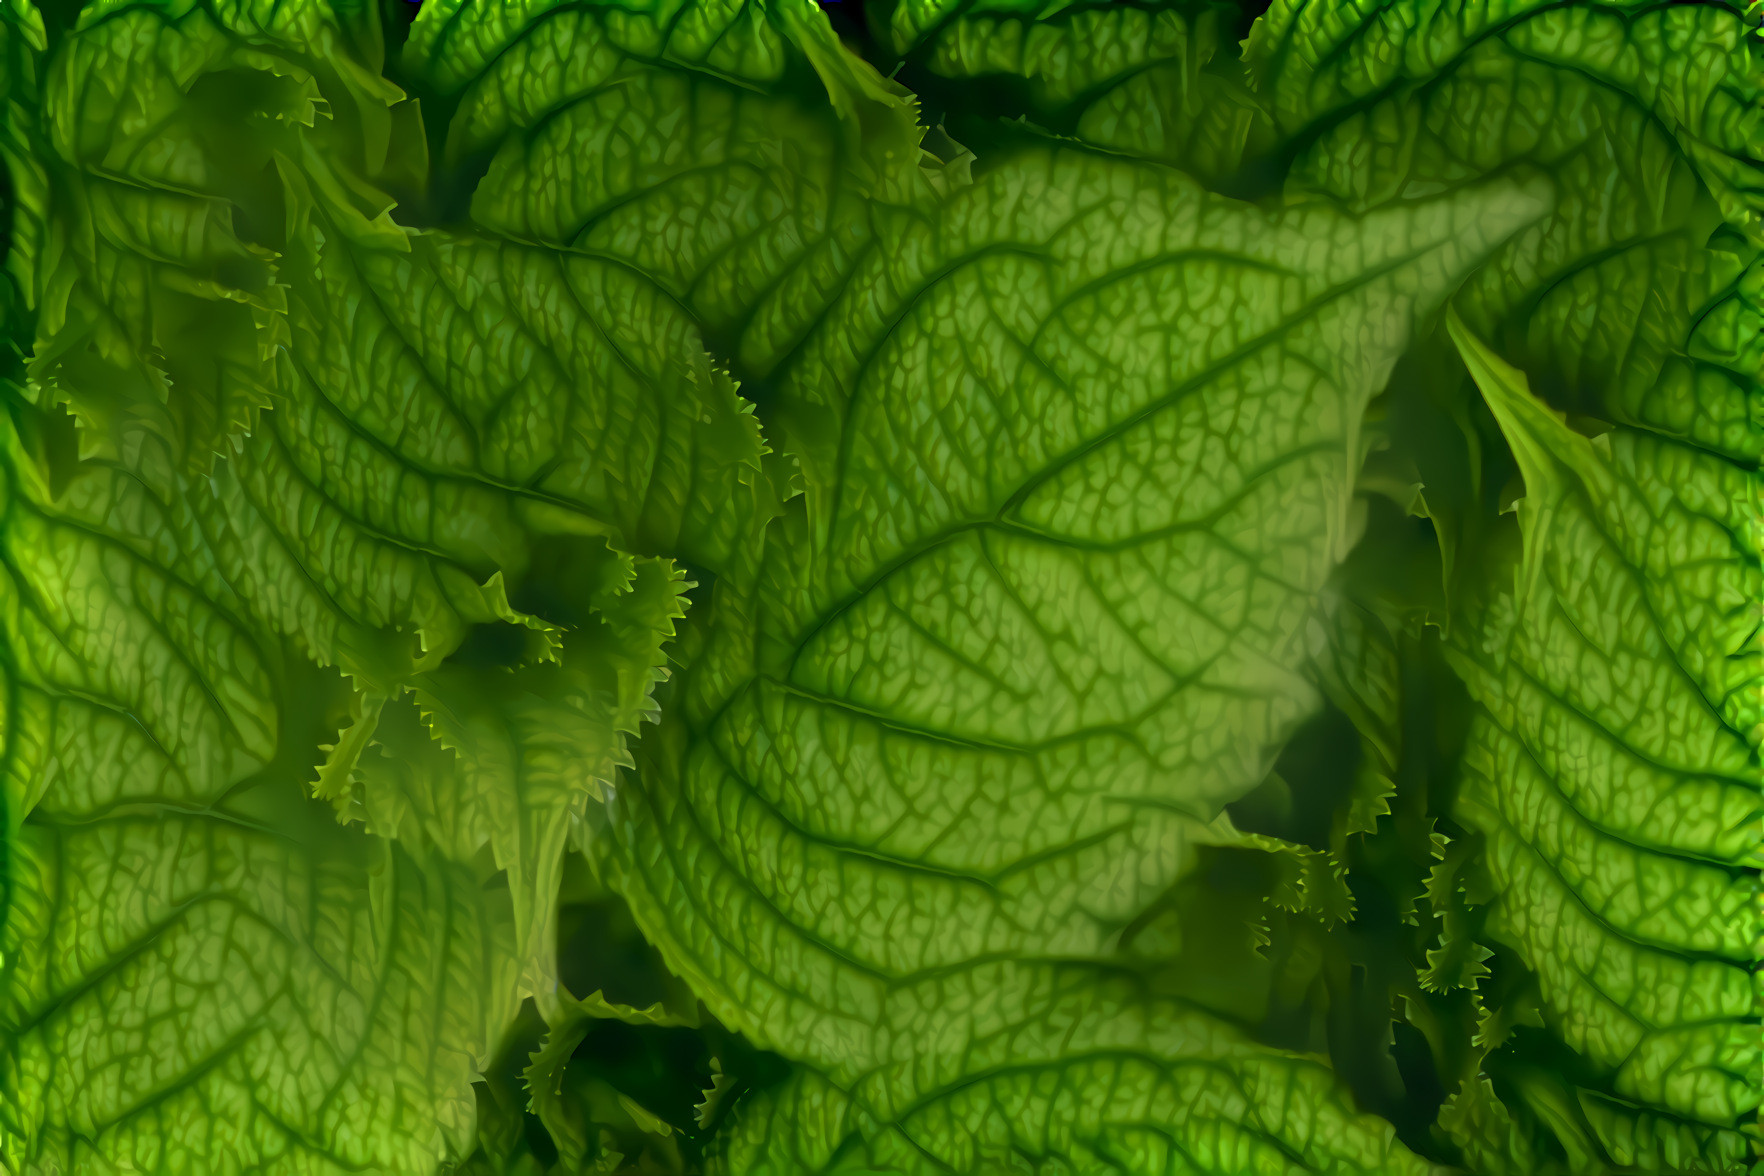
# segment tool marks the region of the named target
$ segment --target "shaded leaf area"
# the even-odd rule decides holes
[[[1312,209],[1282,221],[1218,200],[1166,172],[1049,151],[997,169],[945,205],[940,221],[880,254],[786,374],[770,419],[799,445],[806,491],[753,597],[719,595],[670,698],[674,716],[644,746],[637,785],[614,798],[608,870],[675,964],[723,1020],[829,1076],[799,1079],[802,1099],[829,1100],[829,1145],[870,1163],[895,1141],[960,1170],[998,1164],[1031,1142],[1079,1166],[1118,1161],[1137,1171],[1188,1158],[1204,1170],[1414,1167],[1311,1059],[1270,1049],[1177,999],[1149,994],[1114,965],[1120,930],[1194,864],[1194,846],[1238,841],[1219,806],[1256,786],[1316,695],[1298,672],[1318,591],[1347,547],[1360,411],[1405,342],[1407,318],[1539,206],[1514,186],[1353,224]],[[1265,450],[1210,449],[1222,419],[1268,421]],[[1314,873],[1293,887],[1338,887],[1327,866],[1300,858]],[[1360,338],[1367,351],[1343,356],[1310,340]],[[1091,1091],[1095,1106],[1068,1116],[1065,1091]],[[752,1119],[761,1134],[804,1113]],[[1336,252],[1301,251],[1299,239],[1336,241]],[[976,469],[959,456],[984,449],[994,460]]]
[[[709,1018],[686,985],[671,974],[637,928],[625,903],[594,880],[583,857],[573,854],[567,860],[559,907],[559,973],[570,994],[549,1024],[529,1002],[509,1029],[478,1086],[478,1146],[460,1170],[480,1174],[607,1172],[685,1173],[701,1170],[704,1151],[739,1103],[785,1079],[789,1069],[783,1059],[756,1050]]]
[[[30,298],[32,259],[43,245],[41,223],[29,210],[40,206],[41,173],[31,151],[29,128],[36,122],[33,96],[37,86],[38,55],[43,47],[45,35],[39,13],[23,0],[15,0],[0,8],[0,102],[4,103],[5,117],[0,128],[0,258],[4,263],[0,284],[0,372],[12,382],[20,377],[30,345]]]

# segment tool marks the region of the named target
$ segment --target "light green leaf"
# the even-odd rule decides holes
[[[721,0],[639,0],[629,4],[590,5],[608,17],[604,32],[610,48],[622,54],[675,61],[714,76],[719,74],[755,83],[774,81],[785,72],[789,40],[769,19],[768,6]],[[550,35],[543,25],[555,21],[568,28],[575,20],[553,0],[527,0],[484,8],[461,0],[444,0],[424,9],[413,26],[405,53],[407,62],[427,76],[439,88],[452,92],[480,75],[526,33],[539,31],[542,45]]]

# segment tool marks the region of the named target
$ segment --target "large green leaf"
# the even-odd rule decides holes
[[[1617,1164],[1655,1171],[1730,1165],[1748,1152],[1760,1098],[1755,967],[1759,740],[1764,656],[1757,623],[1764,576],[1759,570],[1758,473],[1684,444],[1624,429],[1588,440],[1533,398],[1523,377],[1456,322],[1452,331],[1518,458],[1527,491],[1519,506],[1523,545],[1513,585],[1469,603],[1449,649],[1478,706],[1454,814],[1487,838],[1486,866],[1498,889],[1487,931],[1515,948],[1538,974],[1546,1022],[1593,1067],[1594,1082],[1572,1092],[1572,1109]]]
[[[1543,192],[1507,184],[1357,221],[1318,207],[1269,218],[1168,172],[1058,151],[1029,153],[994,171],[868,258],[802,351],[783,366],[771,419],[801,461],[806,488],[752,593],[724,585],[634,786],[614,796],[607,865],[647,928],[721,1019],[824,1072],[878,1123],[903,1125],[921,1110],[948,1129],[913,1124],[913,1141],[958,1169],[1013,1148],[1003,1123],[1033,1134],[1062,1118],[1054,1088],[1095,1085],[1106,1122],[1218,1070],[1211,1050],[1246,1051],[1222,1025],[1201,1033],[1177,1005],[1142,998],[1104,964],[1120,931],[1192,863],[1191,846],[1233,838],[1218,809],[1255,785],[1316,694],[1295,669],[1318,588],[1347,547],[1360,412],[1406,340],[1409,324],[1497,243],[1543,209]],[[1341,1110],[1289,1121],[1282,1101],[1253,1127],[1264,1162],[1350,1169],[1381,1162],[1389,1143]],[[1253,1047],[1223,1065],[1236,1082],[1317,1083],[1311,1064]],[[992,1076],[1023,1087],[1017,1112],[975,1120]],[[1217,1130],[1207,1103],[1178,1133]]]

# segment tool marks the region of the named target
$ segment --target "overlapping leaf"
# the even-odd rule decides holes
[[[1687,445],[1626,430],[1587,440],[1535,401],[1520,376],[1462,328],[1454,330],[1479,385],[1512,442],[1527,483],[1519,514],[1525,542],[1513,590],[1475,602],[1450,647],[1481,711],[1472,730],[1457,814],[1487,837],[1486,865],[1499,889],[1488,932],[1515,947],[1537,971],[1547,1023],[1596,1068],[1600,1083],[1575,1095],[1591,1133],[1618,1164],[1660,1170],[1731,1163],[1749,1147],[1739,1135],[1758,1108],[1755,869],[1758,863],[1757,719],[1764,650],[1758,647],[1757,609],[1764,587],[1757,560],[1756,474]]]
[[[5,561],[7,864],[4,1115],[6,1159],[20,1172],[67,1172],[170,1163],[324,1172],[366,1165],[421,1172],[470,1140],[469,1081],[511,1007],[515,979],[507,897],[485,892],[473,863],[408,850],[337,826],[304,792],[316,746],[348,694],[337,676],[302,667],[299,653],[257,640],[239,618],[237,598],[188,577],[195,551],[141,484],[120,471],[89,464],[54,498],[7,422]]]
[[[563,841],[624,759],[683,603],[671,564],[610,551],[607,542],[693,545],[695,533],[735,547],[757,505],[758,435],[685,319],[650,313],[595,327],[649,288],[590,265],[467,237],[413,234],[391,222],[373,184],[422,164],[409,104],[377,74],[377,31],[315,5],[260,10],[142,5],[90,11],[49,49],[42,108],[50,189],[20,214],[47,224],[60,252],[34,270],[38,345],[9,426],[9,727],[7,1015],[8,1160],[31,1172],[159,1162],[422,1171],[473,1146],[470,1084],[524,991],[552,1000],[553,910]],[[373,834],[314,831],[315,789]],[[508,892],[482,887],[492,862],[506,871]]]
[[[380,15],[362,6],[107,2],[73,15],[1,9],[9,335],[31,360],[7,375],[5,1018],[0,1149],[15,1169],[424,1170],[472,1152],[473,1171],[539,1171],[549,1135],[562,1167],[679,1166],[706,1147],[723,1171],[1422,1171],[1388,1125],[1394,994],[1448,1085],[1436,1136],[1392,1113],[1405,1142],[1490,1172],[1731,1167],[1753,1147],[1758,674],[1757,462],[1759,74],[1743,20],[1720,6],[1277,3],[1237,54],[1238,13],[1220,5],[903,1],[876,7],[880,71],[857,59],[807,0],[424,5],[385,80]],[[564,844],[588,829],[594,860],[712,1013],[799,1063],[788,1082],[755,1092],[694,1048],[707,1111],[657,1114],[584,1055],[596,1009],[558,990],[552,959]],[[1415,745],[1417,622],[1447,607],[1365,546],[1355,486],[1430,515],[1443,554],[1452,654],[1476,707],[1455,795],[1414,783],[1456,752]],[[1453,396],[1451,352],[1411,329],[1451,294],[1497,426],[1458,404],[1470,489],[1422,452],[1364,465],[1382,414]],[[1289,738],[1324,700],[1359,757],[1327,801]],[[1327,1018],[1331,1060],[1271,1047],[1257,1005]],[[1296,843],[1238,833],[1219,810],[1331,805]],[[1524,475],[1523,554],[1509,559],[1492,509],[1504,436]],[[1199,910],[1197,864],[1260,851],[1254,891]],[[537,1000],[507,1040],[538,1054],[495,1062],[476,1140],[468,1090],[524,993]],[[617,777],[669,647],[681,667],[633,777]],[[1213,975],[1171,978],[1216,945],[1253,980],[1235,997]],[[1509,362],[1584,431],[1618,427],[1592,443],[1538,406]],[[1405,348],[1409,367],[1371,420],[1366,409]],[[1404,874],[1392,894],[1366,882],[1394,851]],[[896,64],[946,126],[926,132]],[[1316,926],[1278,944],[1272,911]],[[679,643],[687,573],[703,582]]]
[[[470,204],[473,223],[501,237],[546,244],[577,258],[602,258],[629,266],[694,315],[720,350],[749,378],[763,376],[799,342],[874,242],[875,209],[961,182],[963,167],[924,153],[908,94],[844,52],[819,12],[804,0],[766,4],[540,5],[486,16],[477,6],[441,5],[424,9],[404,54],[404,69],[457,104],[447,132],[447,166],[479,158],[487,169]]]
[[[614,798],[611,870],[656,938],[722,1019],[826,1072],[882,1123],[950,1114],[946,1133],[915,1123],[914,1139],[956,1167],[997,1160],[1014,1146],[999,1124],[1034,1133],[1061,1120],[1051,1089],[1097,1085],[1107,1121],[1213,1072],[1206,1040],[1232,1054],[1229,1031],[1201,1034],[1175,1005],[1143,1001],[1097,972],[1117,932],[1182,873],[1192,845],[1232,836],[1213,821],[1223,803],[1252,788],[1315,694],[1293,670],[1316,591],[1345,546],[1360,409],[1405,341],[1407,319],[1542,205],[1539,194],[1511,185],[1355,223],[1318,208],[1271,219],[1164,172],[1074,155],[1035,153],[997,170],[870,258],[800,354],[782,368],[773,420],[797,445],[807,491],[753,596],[723,595],[636,787]],[[1282,1112],[1255,1124],[1264,1161],[1328,1168],[1388,1162],[1374,1132],[1336,1111],[1307,1126]],[[1252,1047],[1235,1080],[1316,1083],[1308,1064]],[[992,1098],[973,1082],[997,1071],[1019,1076],[1024,1104],[991,1123],[967,1117]],[[1169,1154],[1217,1129],[1204,1102]],[[1362,341],[1345,355],[1321,339]]]
[[[1760,443],[1757,224],[1760,160],[1757,50],[1742,21],[1722,7],[1392,5],[1368,10],[1278,4],[1248,45],[1259,88],[1283,131],[1308,145],[1295,160],[1292,183],[1365,206],[1446,188],[1501,168],[1545,168],[1558,185],[1555,208],[1470,281],[1455,301],[1468,326],[1589,432],[1612,429],[1594,445],[1537,409],[1529,393],[1484,392],[1510,406],[1488,438],[1456,407],[1455,454],[1417,452],[1453,598],[1453,648],[1482,713],[1470,735],[1462,794],[1450,815],[1490,839],[1469,863],[1495,871],[1488,932],[1538,973],[1544,1024],[1580,1056],[1570,1076],[1533,1075],[1506,1088],[1554,1143],[1511,1151],[1512,1125],[1479,1074],[1465,1079],[1450,1116],[1474,1163],[1517,1172],[1558,1162],[1676,1170],[1736,1163],[1757,1084],[1756,994],[1742,978],[1753,949],[1737,893],[1754,888],[1758,770],[1747,697],[1755,700],[1756,546],[1747,536]],[[1500,468],[1478,450],[1505,437],[1524,477],[1526,553],[1518,586],[1505,585],[1492,509]],[[1669,821],[1660,805],[1690,805],[1725,772],[1724,816]],[[1475,968],[1471,928],[1451,914],[1437,962]],[[1446,401],[1458,376],[1447,362],[1403,394]],[[1611,976],[1628,967],[1663,1002],[1642,1011]],[[1677,707],[1675,727],[1641,731],[1642,715]],[[1724,768],[1690,746],[1726,737]],[[1702,1068],[1700,1078],[1668,1079],[1675,1067]]]
[[[1756,393],[1758,354],[1706,350],[1703,342],[1740,330],[1735,302],[1712,300],[1754,257],[1764,168],[1758,48],[1740,18],[1721,6],[1550,5],[1520,2],[1491,6],[1433,3],[1352,9],[1326,4],[1278,4],[1256,28],[1246,47],[1256,84],[1286,137],[1302,145],[1288,187],[1331,195],[1360,208],[1414,198],[1516,167],[1546,170],[1558,189],[1553,210],[1469,281],[1456,303],[1468,324],[1572,410],[1686,439],[1745,461],[1757,460],[1759,432],[1747,407]]]
[[[983,3],[953,3],[948,0],[904,0],[878,5],[874,21],[903,60],[922,70],[961,135],[989,140],[1011,129],[1008,125],[983,126],[974,116],[977,109],[1109,151],[1168,164],[1208,181],[1232,181],[1244,166],[1276,147],[1272,122],[1251,87],[1235,45],[1246,17],[1239,5],[1209,2],[1141,5],[1067,2],[1063,0],[989,0]]]

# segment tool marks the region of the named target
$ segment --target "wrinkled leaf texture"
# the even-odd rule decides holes
[[[641,1171],[701,1162],[718,1173],[1740,1171],[1757,1154],[1760,658],[1760,80],[1752,18],[1718,5],[1279,2],[1252,23],[1236,5],[896,0],[846,36],[808,0],[426,3],[413,18],[347,1],[3,3],[0,36],[7,226],[3,566],[5,837],[0,896],[0,1159],[14,1172]],[[1413,936],[1365,982],[1379,1033],[1416,1026],[1440,1090],[1423,1125],[1389,1123],[1331,1040],[1285,1034],[1194,978],[1205,893],[1222,862],[1267,862],[1227,939],[1308,1002],[1301,943],[1344,968],[1374,924],[1381,846]],[[579,851],[692,995],[643,1010],[559,983],[559,893]],[[1358,773],[1316,844],[1254,829],[1268,795],[1311,804],[1293,760],[1318,712],[1345,716]],[[603,1022],[715,1045],[692,1122],[592,1058]],[[1403,720],[1428,673],[1454,684],[1463,730],[1430,749]],[[1423,520],[1419,577],[1381,565],[1378,494]],[[523,1115],[484,1093],[511,1047]],[[754,1045],[790,1063],[764,1082],[735,1072]]]

